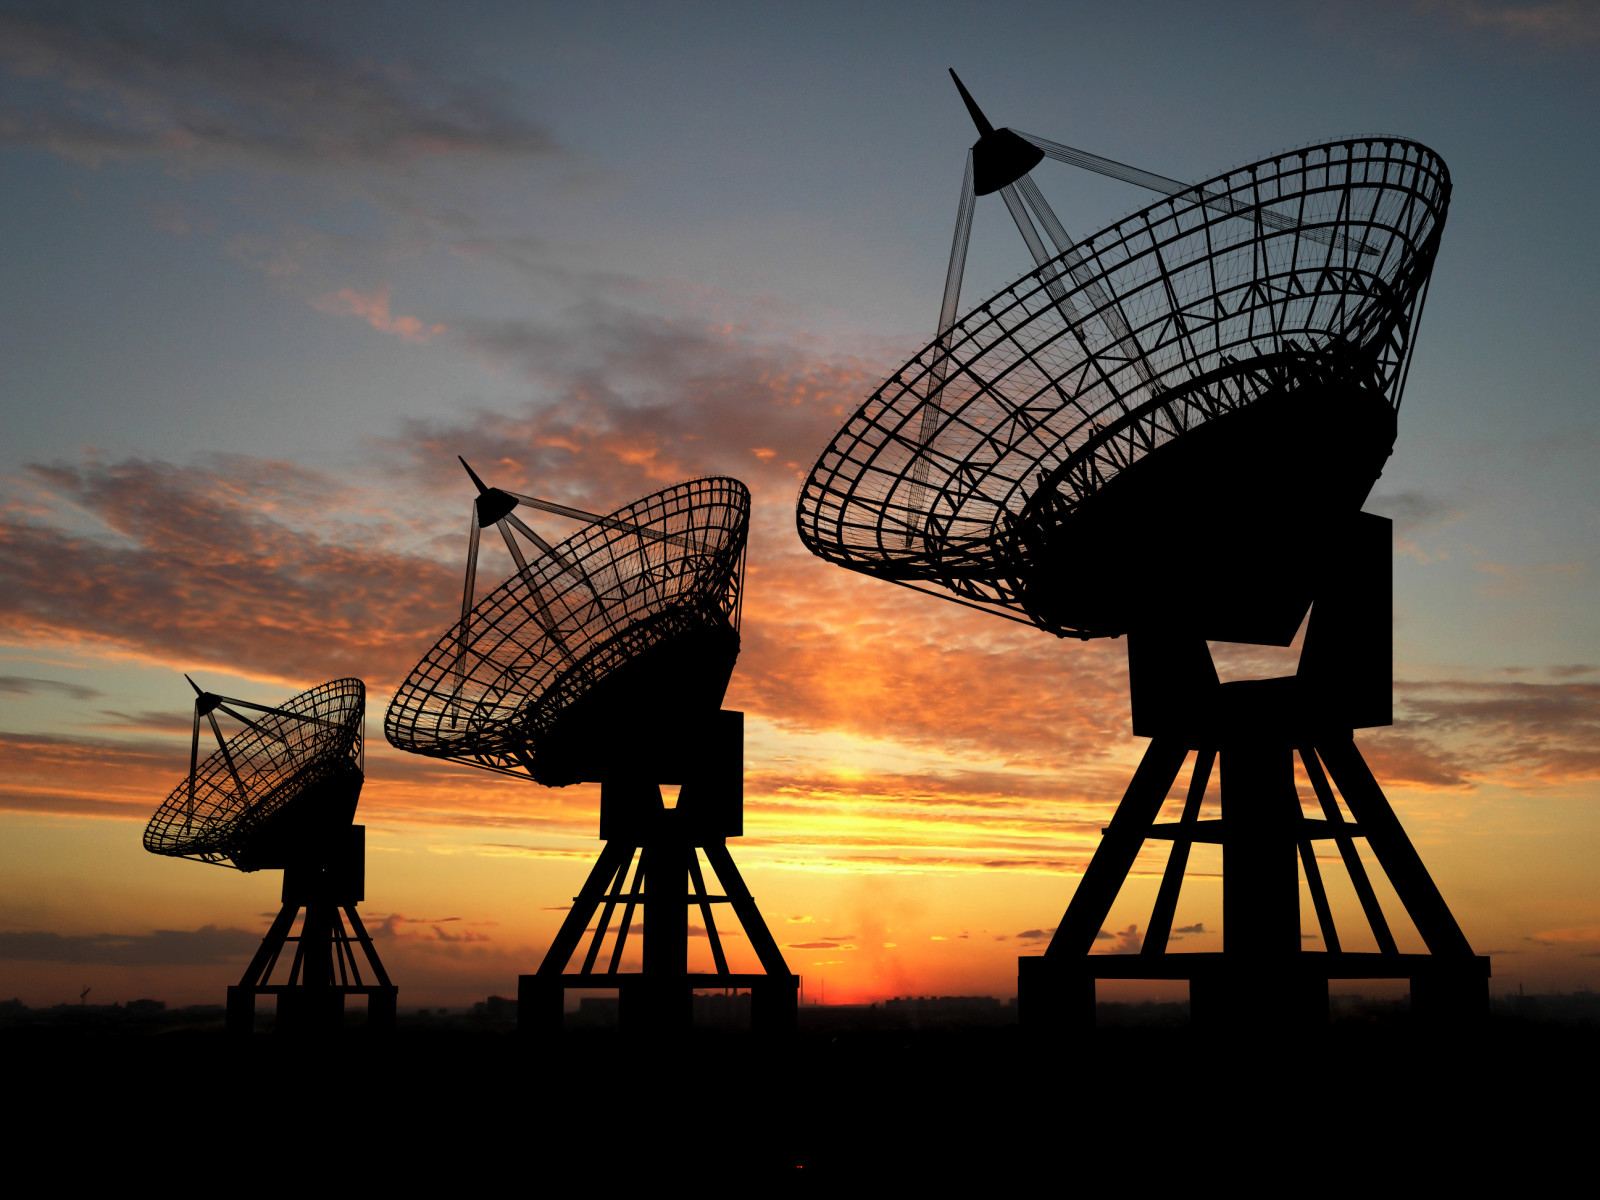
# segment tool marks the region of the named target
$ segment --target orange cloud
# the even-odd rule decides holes
[[[1532,940],[1543,943],[1589,943],[1600,942],[1600,925],[1562,928],[1538,933],[1531,935]]]
[[[383,529],[359,525],[311,527],[340,497],[336,484],[312,473],[258,460],[232,460],[187,470],[141,460],[36,468],[34,479],[73,510],[96,518],[109,536],[97,536],[67,522],[21,511],[0,522],[0,639],[14,644],[69,643],[185,668],[224,668],[297,683],[355,673],[378,685],[395,680],[449,623],[456,576],[434,560],[382,548]]]
[[[1555,786],[1600,779],[1600,683],[1557,670],[1552,681],[1487,680],[1398,681],[1396,687],[1397,732],[1377,735],[1378,744],[1395,744],[1399,737],[1410,737],[1412,749],[1427,757],[1459,783],[1495,783],[1510,787]]]
[[[177,783],[180,770],[186,770],[186,746],[181,769],[175,747],[151,740],[127,741],[28,734],[5,733],[0,734],[0,808],[15,811],[145,820]]]
[[[321,311],[337,315],[352,315],[362,318],[374,329],[400,337],[404,342],[425,343],[435,336],[447,332],[447,326],[440,323],[430,325],[414,316],[392,314],[390,310],[391,285],[386,284],[373,291],[364,293],[349,287],[311,300],[313,306]]]

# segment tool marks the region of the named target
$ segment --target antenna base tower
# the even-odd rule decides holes
[[[567,988],[616,990],[622,1029],[660,1036],[686,1031],[691,1023],[695,989],[748,989],[752,997],[752,1030],[761,1035],[793,1033],[797,1017],[798,976],[792,974],[727,849],[726,839],[743,835],[743,712],[722,710],[675,750],[658,748],[652,770],[629,761],[584,776],[601,780],[600,837],[607,842],[537,972],[518,977],[518,1030],[524,1034],[545,1037],[560,1035]],[[763,969],[759,974],[730,972],[713,909],[729,904]],[[687,967],[690,918],[702,926],[716,967],[712,973],[690,973]],[[647,902],[654,905],[642,932],[641,969],[620,970],[636,916]],[[580,969],[567,971],[598,911],[599,915]],[[682,783],[676,807],[667,808],[659,783]],[[606,964],[598,961],[619,906],[622,910]],[[702,852],[722,895],[709,893],[699,860]]]
[[[1130,633],[1128,645],[1134,732],[1152,740],[1044,955],[1019,958],[1019,1022],[1034,1032],[1093,1026],[1097,979],[1189,980],[1192,1021],[1209,1025],[1295,1026],[1327,1020],[1330,979],[1408,979],[1415,1016],[1452,1022],[1487,1017],[1490,960],[1472,949],[1353,740],[1353,729],[1392,724],[1391,522],[1365,513],[1315,549],[1321,575],[1296,676],[1221,684],[1201,632]],[[1191,846],[1216,843],[1223,854],[1222,953],[1169,953],[1167,948]],[[1172,846],[1142,945],[1134,954],[1090,954],[1146,839],[1170,842]],[[1333,842],[1379,950],[1354,953],[1342,950],[1315,847]],[[1363,838],[1430,953],[1401,953],[1357,846]],[[1186,801],[1177,822],[1156,820],[1191,753],[1195,754]],[[1221,819],[1199,819],[1213,768],[1221,765]],[[1306,816],[1295,781],[1297,755],[1322,817]],[[1318,935],[1302,935],[1301,886],[1313,902]],[[1303,950],[1306,936],[1321,937],[1322,951]]]
[[[281,908],[240,982],[227,989],[226,1027],[230,1033],[247,1034],[253,1032],[257,999],[262,996],[276,997],[276,1029],[281,1032],[327,1033],[342,1027],[346,997],[363,995],[367,1001],[367,1029],[376,1032],[392,1032],[396,1021],[398,988],[392,984],[355,907],[364,897],[364,825],[351,825],[338,832],[331,851],[285,866]],[[286,982],[275,984],[270,980],[289,942],[294,944]],[[303,911],[299,934],[292,932]]]

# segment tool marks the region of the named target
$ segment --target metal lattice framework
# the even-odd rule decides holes
[[[358,794],[364,767],[364,683],[358,678],[341,678],[322,684],[271,708],[201,692],[196,703],[190,774],[155,812],[144,833],[144,848],[153,853],[254,870],[259,863],[265,841],[274,837],[294,810],[323,803],[349,803],[352,786]],[[202,716],[208,719],[220,745],[201,762],[197,755]],[[218,708],[242,723],[246,728],[224,741],[214,714]],[[236,710],[255,710],[252,718]]]
[[[809,550],[836,564],[1023,620],[1010,529],[1024,516],[1046,505],[1063,515],[1157,448],[1264,395],[1339,378],[1399,406],[1413,339],[1451,193],[1448,171],[1439,156],[1412,140],[1380,137],[1323,144],[1283,154],[1178,192],[1066,250],[967,313],[884,383],[845,424],[804,481],[796,514],[800,537]],[[1006,198],[1016,217],[1023,199],[1044,217],[1049,211],[1025,174]],[[1076,162],[1070,149],[1023,134],[1050,157]],[[971,208],[971,162],[957,235]],[[1328,389],[1315,387],[1316,403],[1327,404]],[[1341,413],[1330,408],[1319,419],[1337,423]]]
[[[697,633],[730,636],[735,654],[751,498],[745,485],[733,478],[709,477],[684,482],[652,494],[592,523],[521,569],[463,615],[462,621],[439,639],[398,690],[385,716],[385,735],[394,746],[410,752],[518,775],[533,774],[542,741],[572,708],[623,667],[652,650]],[[573,516],[578,511],[497,491],[506,498]]]

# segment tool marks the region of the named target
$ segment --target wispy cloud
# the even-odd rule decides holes
[[[349,287],[315,298],[311,304],[321,311],[336,315],[351,315],[365,320],[372,328],[398,337],[405,342],[424,343],[447,330],[447,326],[441,323],[430,324],[415,316],[392,314],[390,306],[391,286],[385,284],[372,291],[365,293]]]
[[[28,695],[51,694],[63,696],[72,700],[85,701],[101,698],[103,693],[93,688],[51,679],[10,675],[0,675],[0,692],[15,695]]]
[[[0,960],[112,966],[206,966],[235,962],[249,957],[260,944],[261,933],[209,925],[193,931],[157,930],[147,934],[64,935],[53,932],[0,932]]]
[[[277,23],[246,17],[229,8],[203,5],[82,4],[39,15],[0,16],[0,58],[9,77],[0,99],[0,143],[38,145],[88,160],[110,157],[158,157],[193,166],[220,164],[281,168],[404,163],[439,155],[549,155],[555,147],[547,131],[518,113],[507,95],[478,81],[445,79],[398,60],[374,61],[342,53]]]
[[[1566,945],[1576,945],[1600,943],[1600,924],[1552,929],[1529,935],[1526,940],[1549,946]]]
[[[166,463],[133,460],[40,466],[33,478],[59,500],[98,519],[108,536],[100,537],[32,514],[14,513],[0,523],[0,639],[19,644],[50,642],[86,645],[178,665],[224,667],[278,678],[318,680],[348,673],[391,680],[448,625],[453,574],[432,559],[385,549],[372,528],[317,526],[338,498],[338,486],[329,479],[279,463],[236,458],[183,469]]]
[[[1600,778],[1600,683],[1571,678],[1555,682],[1450,680],[1397,682],[1397,731],[1373,739],[1382,747],[1408,744],[1413,753],[1461,783],[1491,781],[1512,784],[1554,785]]]
[[[0,733],[0,808],[13,811],[42,812],[70,815],[145,819],[178,782],[180,756],[174,746],[143,739],[136,740]]]
[[[1424,13],[1439,15],[1463,27],[1497,35],[1509,41],[1531,43],[1552,50],[1588,49],[1600,44],[1600,7],[1591,0],[1555,0],[1515,3],[1502,0],[1418,0],[1417,8]]]

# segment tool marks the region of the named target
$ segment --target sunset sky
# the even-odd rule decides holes
[[[140,847],[143,823],[186,771],[191,709],[184,671],[212,690],[270,703],[333,676],[360,675],[369,688],[367,917],[407,1007],[514,994],[517,973],[533,970],[597,850],[598,788],[552,789],[400,754],[382,742],[382,712],[398,682],[455,617],[471,493],[458,452],[492,483],[603,512],[692,474],[737,475],[756,499],[740,660],[726,704],[747,712],[746,837],[730,845],[809,999],[1015,992],[1016,955],[1043,948],[1144,745],[1130,730],[1124,644],[1069,642],[822,564],[799,546],[793,508],[800,480],[844,416],[933,335],[965,151],[975,134],[945,71],[953,65],[994,121],[1189,181],[1308,142],[1387,132],[1424,141],[1448,162],[1456,187],[1390,463],[1368,507],[1395,519],[1396,726],[1358,739],[1477,952],[1494,955],[1494,993],[1600,985],[1600,630],[1595,207],[1600,191],[1600,4],[1459,0],[1335,3],[100,5],[0,5],[0,999],[220,1003],[276,910],[280,877],[154,857]],[[1154,197],[1047,161],[1034,175],[1073,236],[1084,237]],[[1031,266],[998,199],[979,200],[963,298],[973,303]],[[1219,859],[1196,849],[1173,950],[1222,948]],[[1149,849],[1107,922],[1107,951],[1137,945],[1165,858]],[[1281,656],[1223,647],[1218,661],[1236,674],[1292,672]],[[1332,888],[1346,949],[1373,949],[1349,889]],[[511,566],[486,540],[479,592]],[[1422,947],[1391,901],[1403,950]]]

